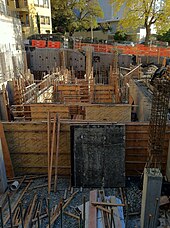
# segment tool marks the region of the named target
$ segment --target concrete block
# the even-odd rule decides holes
[[[159,204],[161,192],[162,182],[162,175],[159,169],[155,168],[146,168],[145,167],[144,172],[143,190],[142,197],[141,217],[141,228],[155,228],[157,227],[156,223],[157,224],[159,209]]]

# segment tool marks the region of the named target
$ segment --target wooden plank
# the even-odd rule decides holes
[[[60,118],[57,114],[57,132],[56,147],[56,151],[55,166],[55,173],[54,188],[54,192],[56,192],[57,188],[57,182],[58,168],[58,162],[59,158],[58,160],[59,154],[59,145],[60,131]]]
[[[51,190],[51,182],[52,174],[53,160],[53,156],[54,152],[56,149],[56,134],[55,136],[56,132],[56,114],[54,117],[53,127],[52,140],[52,141],[50,157],[50,161],[49,174],[48,179],[49,177],[48,181],[48,185],[49,183],[48,188],[48,194],[50,194]]]
[[[50,182],[50,158],[51,144],[51,119],[50,112],[48,112],[47,123],[47,133],[48,139],[47,137],[48,143],[48,189],[50,185],[50,184],[49,180]]]
[[[131,106],[114,106],[91,106],[87,107],[86,105],[85,110],[86,116],[86,120],[105,121],[125,122],[127,122],[131,121]]]
[[[120,204],[105,202],[99,202],[91,201],[91,205],[92,203],[95,207],[96,205],[105,206],[110,206],[114,207],[121,206],[126,206],[124,204]]]
[[[28,214],[27,215],[24,222],[24,227],[26,228],[30,228],[32,224],[33,215],[33,211],[35,206],[36,198],[37,200],[37,195],[35,194],[31,203],[29,206]]]
[[[117,228],[122,228],[121,221],[120,220],[120,216],[118,210],[118,208],[117,207],[113,207],[113,211],[115,226]],[[116,197],[115,196],[111,196],[111,203],[116,204]]]
[[[89,226],[87,227],[92,228],[97,228],[97,210],[92,204],[92,202],[97,200],[97,190],[92,190],[94,191],[90,191],[90,198],[89,202],[90,200],[89,207]]]
[[[5,165],[7,177],[12,178],[14,177],[14,172],[12,163],[8,147],[6,139],[4,132],[3,126],[1,121],[0,123],[0,136],[2,144],[2,148],[3,154]]]

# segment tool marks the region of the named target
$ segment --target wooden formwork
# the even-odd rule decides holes
[[[68,85],[70,84],[65,85],[67,84],[63,85],[57,85],[56,89],[58,100],[57,98],[57,102],[63,103],[68,102],[80,102],[80,86],[78,85],[72,84]]]
[[[109,85],[94,85],[94,96],[93,94],[94,99],[94,103],[114,103],[114,90],[113,86]]]
[[[37,122],[33,122],[31,123],[5,123],[3,124],[6,137],[14,169],[15,175],[30,174],[47,174],[48,166],[48,161],[47,156],[48,158],[47,150],[48,152],[47,128],[47,123]],[[69,125],[61,125],[60,137],[59,141],[58,174],[61,175],[66,175],[66,176],[70,175],[70,136]],[[53,159],[53,165],[55,160],[55,153]]]
[[[111,105],[113,106],[107,105],[93,105],[85,106],[85,114],[86,120],[101,121],[107,121],[122,122],[130,122],[131,120],[131,105],[121,105],[116,104],[118,105]]]
[[[26,123],[4,122],[3,125],[4,130],[12,161],[15,174],[21,175],[28,174],[47,174],[48,164],[47,158],[48,156],[47,152],[48,148],[47,131],[47,122],[30,122]],[[126,175],[139,175],[142,173],[148,157],[147,151],[148,129],[148,124],[144,123],[126,123],[125,126],[125,149]],[[71,160],[70,130],[70,125],[81,125],[86,124],[89,122],[81,121],[77,122],[73,121],[63,120],[61,123],[59,143],[59,150],[58,173],[59,175],[63,175],[70,176]],[[165,174],[167,157],[168,149],[168,145],[170,137],[170,125],[168,125],[166,130],[165,149],[163,155],[163,159],[162,170],[164,176]],[[92,122],[95,124],[106,124],[102,122]],[[53,161],[55,161],[55,157]]]
[[[138,175],[142,173],[144,169],[144,167],[148,158],[147,145],[148,147],[148,124],[140,123],[128,123],[130,124],[126,124],[126,147],[125,145],[126,151],[125,157],[126,163],[126,170],[128,175]],[[164,145],[164,151],[162,157],[162,170],[163,174],[165,174],[167,162],[167,158],[168,148],[170,137],[170,125],[168,125],[166,131],[166,135]]]

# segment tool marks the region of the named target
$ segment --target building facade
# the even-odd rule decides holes
[[[29,36],[33,34],[39,33],[44,34],[48,33],[52,33],[51,11],[51,9],[50,0],[7,0],[8,11],[9,10],[13,14],[20,18],[22,27],[23,38],[27,38]]]
[[[24,72],[24,67],[25,65],[24,60],[24,56],[25,52],[23,48],[22,41],[22,34],[21,23],[19,19],[9,16],[8,13],[6,6],[6,2],[1,0],[0,17],[0,26],[1,30],[0,41],[0,84],[5,82],[5,81],[9,80],[14,77],[18,77],[20,74]]]

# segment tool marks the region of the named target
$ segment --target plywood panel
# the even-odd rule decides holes
[[[148,157],[148,153],[147,149],[148,143],[148,123],[130,123],[126,125],[126,175],[139,175],[141,171],[143,173],[143,169]],[[162,171],[165,175],[167,156],[168,147],[168,143],[170,136],[170,125],[167,125],[165,140],[164,145],[164,150],[162,156],[162,160],[163,162],[162,167]]]
[[[44,105],[46,104],[40,105],[42,104],[38,104],[34,105],[30,105],[31,112],[31,116],[33,121],[36,120],[46,120],[47,118],[48,111],[49,112],[51,112],[51,117],[52,117],[57,113],[59,114],[61,119],[65,119],[67,118],[68,120],[69,116],[69,108],[67,106],[51,104],[48,104]]]
[[[9,151],[9,157],[4,156],[5,162],[9,163],[9,158],[11,157],[15,173],[20,175],[25,174],[30,174],[47,173],[47,122],[31,122],[23,123],[11,122],[7,122],[2,124],[3,126],[6,140]],[[143,170],[144,165],[148,155],[147,156],[148,123],[125,123],[125,149],[126,175],[139,175]],[[61,126],[59,144],[59,175],[69,175],[71,162],[70,156],[70,125],[75,124],[79,126],[88,123],[83,121],[73,122],[65,120],[61,122]],[[163,153],[163,174],[165,174],[168,147],[168,143],[170,138],[170,125],[168,125],[166,132],[165,149]]]
[[[125,105],[127,106],[122,105],[118,106],[119,105],[113,106],[99,106],[95,105],[93,106],[86,106],[85,108],[86,120],[104,121],[124,122],[130,122],[131,120],[131,106],[129,105]]]
[[[42,174],[47,173],[47,123],[35,123],[4,123],[5,132],[9,149],[14,167],[15,172],[20,175],[28,173],[28,174],[33,173],[37,174],[42,172]],[[69,128],[63,127],[61,123],[60,141],[59,150],[59,167],[63,167],[58,169],[58,175],[69,175],[70,171],[70,156],[70,136]],[[55,161],[55,155],[53,161]]]

